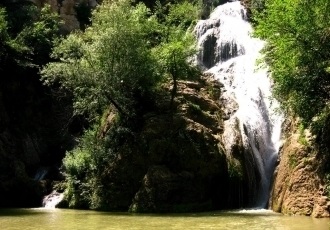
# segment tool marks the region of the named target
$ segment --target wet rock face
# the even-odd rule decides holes
[[[216,35],[217,33],[210,32],[206,34],[203,42],[203,46],[202,51],[199,55],[199,57],[198,57],[206,68],[209,68],[215,65],[217,62],[219,58],[217,52],[216,53],[217,39],[218,39]],[[204,27],[206,28],[210,27],[208,26]]]
[[[136,212],[181,212],[214,210],[247,207],[251,202],[255,188],[256,182],[251,182],[255,177],[248,173],[253,165],[247,166],[252,159],[248,159],[249,154],[245,153],[239,137],[233,146],[229,146],[232,155],[225,154],[226,148],[223,142],[222,135],[224,130],[221,112],[221,105],[218,99],[223,86],[217,81],[213,80],[211,84],[213,77],[205,76],[208,82],[179,82],[179,88],[176,100],[177,112],[172,115],[155,116],[147,120],[141,134],[143,139],[148,147],[148,166],[145,174],[130,206],[130,210]],[[252,169],[252,174],[256,173]]]
[[[196,211],[200,211],[212,209],[212,201],[209,197],[205,197],[208,195],[204,189],[208,182],[204,181],[200,181],[196,183],[198,179],[194,173],[186,171],[177,172],[173,172],[166,167],[158,165],[150,167],[147,173],[143,178],[142,187],[135,196],[132,204],[130,207],[130,211],[141,212],[151,212],[155,211],[160,212],[175,212]]]
[[[142,130],[134,135],[137,140],[119,148],[120,154],[114,162],[109,165],[107,172],[101,180],[106,181],[107,191],[111,191],[105,198],[109,209],[122,210],[126,207],[135,212],[169,212],[198,211],[225,208],[230,206],[227,198],[229,185],[226,158],[222,151],[219,134],[222,128],[219,103],[213,99],[211,95],[218,98],[221,85],[214,82],[213,86],[202,81],[190,82],[181,80],[178,84],[178,91],[174,103],[177,109],[173,112],[168,111],[158,114],[146,114]],[[163,109],[168,110],[169,101],[165,101]]]
[[[219,98],[223,86],[210,75],[196,81],[179,81],[177,95],[174,102],[176,110],[168,111],[169,100],[164,100],[164,108],[160,108],[161,113],[145,114],[142,129],[118,149],[117,157],[108,165],[106,170],[100,175],[104,191],[102,199],[104,203],[102,208],[110,210],[120,210],[124,211],[128,209],[133,212],[174,212],[203,211],[247,207],[252,195],[249,190],[247,169],[244,165],[244,160],[250,160],[243,156],[244,150],[240,142],[237,143],[230,158],[225,154],[221,136],[223,132],[223,121],[221,113],[221,104]]]
[[[296,131],[291,131],[280,153],[280,161],[275,172],[275,177],[270,202],[270,206],[274,211],[286,214],[299,215],[304,215],[316,217],[329,217],[329,210],[330,202],[326,192],[324,182],[322,179],[322,165],[323,160],[319,157],[317,153],[310,144],[302,144],[300,134]],[[290,130],[294,129],[294,125]]]

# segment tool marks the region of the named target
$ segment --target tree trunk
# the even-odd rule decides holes
[[[173,105],[174,99],[176,95],[177,89],[177,79],[175,75],[173,75],[173,86],[171,92],[171,97],[170,106],[172,109]]]

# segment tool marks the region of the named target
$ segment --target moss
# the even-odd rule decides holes
[[[298,164],[299,162],[296,155],[294,154],[296,154],[294,151],[292,154],[291,152],[288,156],[288,161],[290,169],[294,169]]]
[[[199,105],[197,104],[191,103],[193,102],[188,102],[188,107],[189,113],[193,114],[191,115],[199,116],[203,114],[203,112]]]
[[[243,180],[243,170],[241,164],[238,160],[234,159],[230,159],[232,160],[228,160],[228,169],[229,177],[233,179],[235,178],[241,180]]]
[[[302,124],[299,124],[298,129],[299,135],[298,142],[303,145],[305,146],[309,146],[308,140],[307,140],[305,132],[306,132],[306,130],[304,124],[300,123]]]
[[[221,94],[221,90],[219,86],[210,85],[206,87],[207,92],[213,100],[219,100]]]

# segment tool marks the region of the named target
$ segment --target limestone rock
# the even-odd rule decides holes
[[[270,202],[270,206],[274,211],[292,215],[304,215],[316,217],[329,217],[329,200],[325,195],[324,187],[320,172],[321,160],[317,155],[316,151],[308,144],[299,142],[300,134],[295,131],[295,124],[291,124],[291,128],[286,129],[291,131],[280,153],[280,161],[277,167]]]
[[[152,112],[145,114],[140,131],[135,133],[131,138],[125,139],[125,143],[118,150],[118,157],[111,162],[99,179],[104,183],[104,208],[109,210],[124,210],[128,203],[130,211],[139,212],[182,212],[247,207],[256,188],[256,182],[249,182],[257,179],[249,173],[250,169],[248,154],[245,154],[240,141],[236,141],[229,159],[224,146],[222,135],[224,131],[222,113],[222,106],[219,98],[222,92],[222,84],[217,81],[209,74],[196,81],[179,81],[177,94],[174,102],[175,110],[169,111],[170,94],[161,97],[159,108],[160,113]],[[106,138],[108,132],[111,132],[111,124],[114,114],[110,113],[103,128],[101,136]],[[165,85],[164,93],[170,91],[170,85]]]
[[[95,0],[30,0],[33,2],[39,7],[41,7],[45,4],[49,4],[54,12],[58,12],[60,15],[64,23],[62,27],[62,29],[66,32],[68,32],[79,29],[81,28],[81,24],[78,19],[77,14],[77,7],[81,6],[85,6],[89,8],[90,8],[90,10],[94,9],[98,4],[99,3]]]

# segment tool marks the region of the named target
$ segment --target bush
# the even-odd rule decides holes
[[[265,60],[269,64],[275,84],[274,85],[274,95],[282,104],[284,109],[289,113],[299,116],[306,127],[313,124],[312,120],[317,120],[329,108],[330,90],[329,92],[330,82],[329,80],[330,74],[327,70],[330,64],[330,44],[328,41],[330,37],[328,30],[330,23],[330,18],[329,14],[330,4],[328,0],[319,0],[312,2],[305,0],[270,0],[266,2],[265,11],[255,15],[257,23],[255,36],[256,35],[268,42],[263,52],[266,54]]]

